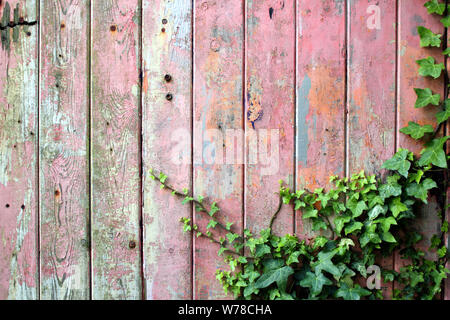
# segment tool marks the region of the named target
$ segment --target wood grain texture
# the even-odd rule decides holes
[[[292,188],[294,184],[294,174],[295,96],[295,0],[283,1],[259,1],[247,0],[246,59],[246,92],[245,96],[246,138],[249,142],[256,137],[258,138],[257,149],[253,147],[252,143],[247,144],[246,157],[248,161],[246,166],[245,189],[245,227],[256,233],[268,227],[272,215],[277,209],[279,202],[279,187],[278,180],[284,180],[286,184]],[[284,206],[278,215],[274,227],[275,233],[282,235],[294,232],[294,213],[292,207]],[[256,152],[257,159],[251,159]]]
[[[15,0],[13,1],[1,1],[0,6],[1,43],[0,52],[0,248],[0,299],[35,299],[39,298],[38,285],[37,210],[37,114],[38,52],[37,48],[38,38],[38,25],[6,27],[10,22],[17,24],[21,21],[35,22],[37,18],[37,7],[35,1]]]
[[[348,62],[349,66],[348,83],[349,100],[348,105],[348,133],[349,139],[348,154],[349,162],[348,166],[350,175],[364,169],[367,174],[375,174],[380,177],[385,171],[380,169],[384,161],[392,157],[395,152],[396,106],[396,1],[386,0],[374,2],[369,0],[356,1],[351,0],[349,9],[350,13],[349,26],[349,49]],[[387,258],[377,261],[380,265],[389,269],[393,269],[393,258]],[[384,297],[389,297],[392,290],[392,285],[382,284]]]
[[[319,2],[304,0],[297,0],[297,73],[296,96],[296,164],[297,168],[296,177],[297,189],[305,187],[311,189],[327,185],[330,175],[345,175],[345,113],[346,49],[345,34],[346,8],[345,1],[326,0]],[[310,224],[302,220],[302,216],[300,212],[296,215],[296,233],[301,238],[309,238],[313,236]]]
[[[89,1],[41,1],[40,9],[41,33],[40,51],[41,55],[40,110],[39,152],[40,158],[40,205],[41,299],[90,299],[89,278],[90,272],[89,231],[88,227],[89,217],[89,161],[88,146],[89,78],[88,51]]]
[[[191,152],[192,86],[192,2],[183,0],[160,0],[153,2],[144,2],[143,11],[143,128],[143,173],[144,183],[143,235],[145,291],[147,299],[192,299],[192,243],[190,234],[183,233],[180,217],[192,217],[192,206],[181,204],[180,199],[175,198],[166,190],[160,190],[159,184],[147,177],[150,169],[166,173],[169,177],[169,182],[179,190],[186,188],[192,190]],[[174,96],[170,102],[165,98],[169,92]],[[172,78],[166,80],[166,74]]]
[[[205,196],[209,202],[216,200],[222,212],[217,215],[223,221],[235,222],[233,227],[235,232],[241,232],[243,215],[243,165],[238,161],[228,164],[225,159],[227,151],[231,152],[231,141],[225,142],[226,131],[235,133],[238,139],[243,139],[243,65],[244,47],[243,6],[241,0],[212,0],[204,1],[196,0],[195,4],[194,35],[194,140],[193,148],[194,156],[194,188],[195,196]],[[205,238],[194,239],[194,299],[216,299],[225,297],[222,287],[215,277],[216,269],[223,267],[222,258],[217,256],[217,248]],[[208,220],[196,212],[194,220],[204,231]]]
[[[443,96],[443,77],[436,80],[429,77],[421,77],[418,73],[418,67],[416,60],[425,58],[428,56],[433,56],[438,64],[444,61],[441,49],[437,48],[430,49],[420,47],[420,38],[417,32],[417,26],[423,26],[432,30],[436,33],[442,33],[443,29],[442,25],[437,17],[427,13],[427,9],[423,7],[424,2],[419,0],[399,0],[399,58],[398,65],[399,70],[398,117],[398,129],[407,126],[409,121],[413,121],[421,125],[429,124],[434,125],[436,122],[435,113],[432,106],[424,108],[416,109],[414,105],[417,97],[413,88],[429,88],[434,92]],[[425,236],[425,240],[421,244],[421,248],[426,251],[429,246],[431,235],[440,233],[440,220],[437,215],[437,203],[435,199],[430,199],[428,205],[422,207],[418,215],[418,219],[414,226]],[[406,148],[418,154],[423,147],[422,143],[418,142],[400,132],[398,135],[398,148]],[[395,268],[399,269],[404,263],[397,254],[395,257]],[[430,254],[428,258],[433,257]]]
[[[141,207],[140,164],[140,82],[139,78],[140,66],[140,37],[141,9],[137,0],[129,0],[123,1],[109,0],[107,1],[94,1],[92,8],[92,104],[91,108],[92,122],[91,148],[92,152],[92,272],[92,285],[93,299],[141,299],[142,284],[141,273],[140,212]]]

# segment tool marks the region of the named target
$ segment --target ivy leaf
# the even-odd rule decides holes
[[[450,99],[446,99],[444,103],[444,110],[436,114],[436,117],[438,124],[442,123],[446,121],[447,121],[450,116]]]
[[[428,178],[427,178],[420,184],[415,183],[415,182],[408,185],[406,189],[408,195],[420,199],[425,203],[427,203],[428,194],[428,190],[430,190],[437,187],[437,185],[432,179]]]
[[[444,50],[443,53],[445,55],[450,55],[450,48],[448,48]]]
[[[286,264],[289,265],[293,263],[299,263],[298,257],[302,254],[301,253],[300,251],[296,251],[294,252],[290,255],[289,256],[287,260],[286,259]]]
[[[445,9],[445,3],[441,3],[437,0],[433,0],[426,2],[424,5],[425,8],[427,8],[429,14],[435,13],[439,15],[441,15],[444,13]]]
[[[392,175],[387,178],[387,183],[383,184],[379,187],[379,193],[381,198],[384,199],[388,198],[392,196],[400,196],[402,192],[402,190],[401,186],[397,182],[400,177],[399,175]]]
[[[367,232],[363,233],[359,240],[362,248],[366,246],[369,242],[377,244],[382,242],[378,234],[374,232]]]
[[[416,92],[417,98],[415,104],[415,108],[420,108],[425,107],[431,104],[436,106],[439,105],[440,98],[440,94],[433,94],[433,92],[428,88],[422,89],[418,88],[414,88],[415,94]]]
[[[389,232],[384,232],[382,235],[382,240],[389,243],[395,243],[397,242],[394,236]]]
[[[360,222],[352,222],[352,223],[345,227],[345,235],[351,234],[352,233],[358,230],[361,230],[363,226],[364,225]]]
[[[265,244],[258,244],[260,245],[256,245],[255,257],[258,258],[262,257],[263,256],[266,254],[270,254],[271,252],[271,250],[269,246]]]
[[[407,127],[400,129],[400,133],[401,132],[412,137],[412,138],[417,140],[422,138],[425,134],[426,133],[431,133],[435,131],[431,125],[426,125],[422,126],[414,122],[409,122]],[[449,114],[450,116],[450,111]]]
[[[408,208],[405,204],[401,202],[401,198],[399,197],[397,197],[392,200],[389,206],[389,208],[391,211],[394,217],[397,218],[400,213],[408,210]],[[395,220],[394,221],[395,223]]]
[[[215,215],[214,214],[220,210],[217,206],[216,202],[213,202],[211,206],[210,211],[208,213],[211,217]]]
[[[444,26],[445,28],[449,28],[450,26],[450,15],[447,15],[447,16],[441,19],[440,21]]]
[[[334,256],[337,253],[333,251],[331,252],[319,252],[318,257],[318,261],[313,264],[315,273],[317,274],[323,272],[321,271],[326,271],[336,277],[340,277],[341,276],[341,272],[338,267],[334,265],[334,264],[331,260]]]
[[[215,228],[218,223],[218,222],[213,219],[211,219],[208,224],[207,227],[207,229],[214,228]]]
[[[446,135],[445,137],[439,138],[434,139],[426,144],[426,148],[421,152],[421,157],[418,163],[422,167],[427,165],[432,164],[441,168],[447,168],[446,154],[443,149],[443,146],[450,137]]]
[[[342,282],[340,287],[336,292],[336,297],[339,297],[344,299],[345,300],[360,300],[361,297],[370,295],[371,293],[369,290],[362,288],[357,284],[353,287],[350,287],[346,282]]]
[[[302,217],[303,217],[303,219],[313,218],[317,218],[318,216],[318,210],[314,209],[314,208],[309,206],[304,209]]]
[[[273,270],[268,271],[268,272],[263,274],[255,283],[255,287],[259,289],[269,287],[272,283],[276,282],[278,286],[278,288],[282,290],[283,292],[286,287],[286,285],[288,277],[294,273],[294,271],[291,267],[287,266],[281,268]]]
[[[359,217],[363,212],[364,210],[368,209],[368,208],[364,200],[363,200],[356,202],[356,201],[352,199],[353,200],[348,201],[347,207],[351,210],[352,214],[352,217],[355,218]]]
[[[420,46],[423,47],[430,47],[428,46],[436,47],[440,47],[441,45],[441,39],[442,35],[433,33],[431,30],[422,26],[418,26],[417,29],[418,33],[420,37]]]
[[[311,289],[311,293],[314,297],[318,295],[322,292],[323,286],[328,285],[332,285],[333,283],[330,279],[326,278],[321,272],[317,275],[311,272],[307,272],[304,279],[299,282],[300,286],[304,287],[309,288]]]
[[[342,230],[344,227],[345,223],[351,222],[350,221],[352,217],[348,215],[340,215],[334,219],[335,228],[337,233],[340,234]]]
[[[408,150],[404,149],[400,149],[391,159],[389,159],[383,163],[382,168],[390,170],[399,172],[402,176],[407,177],[408,177],[408,174],[411,164],[407,159],[410,152]]]
[[[445,68],[444,64],[443,63],[437,64],[435,64],[435,59],[432,57],[426,57],[428,58],[417,60],[416,63],[420,66],[419,71],[419,75],[426,77],[426,76],[430,76],[436,79],[440,77],[441,73]]]
[[[380,205],[377,205],[369,211],[368,214],[369,219],[372,220],[376,219],[381,213],[385,214],[385,209],[384,207]]]
[[[389,218],[384,218],[374,221],[374,223],[380,223],[381,230],[385,233],[388,232],[392,224],[393,225],[397,225],[395,218],[391,217],[387,217]]]

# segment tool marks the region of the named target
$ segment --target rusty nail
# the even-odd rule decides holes
[[[31,32],[28,31],[26,34],[27,36],[31,36]]]
[[[54,194],[56,195],[54,196],[59,196],[60,192],[59,190],[55,190]]]
[[[164,81],[170,82],[172,79],[171,75],[167,74],[166,74],[164,78],[166,80]]]
[[[171,101],[173,99],[173,95],[171,93],[167,93],[166,96],[166,100]]]
[[[161,31],[162,32],[164,33],[165,32],[165,28],[162,28]]]
[[[10,27],[14,27],[14,22],[12,21],[10,21],[9,24]]]
[[[19,18],[19,23],[24,23],[24,18],[22,17]]]
[[[130,249],[134,249],[136,246],[136,242],[133,240],[132,239],[129,243],[129,247]]]
[[[115,30],[116,32],[116,26],[115,25],[111,25],[110,27],[110,31],[114,32]]]
[[[65,24],[63,23],[62,22],[60,26],[62,30],[64,27],[65,29]]]
[[[167,24],[168,20],[167,22],[167,19],[163,18],[165,19],[162,19],[162,24]]]
[[[21,206],[22,211],[24,208],[25,210],[25,205],[23,203]]]
[[[8,204],[6,204],[6,208],[9,208],[11,206]]]

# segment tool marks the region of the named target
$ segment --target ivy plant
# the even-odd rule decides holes
[[[418,156],[406,149],[400,149],[381,166],[387,173],[383,180],[374,175],[367,175],[364,170],[349,177],[330,176],[330,188],[291,190],[280,180],[279,205],[269,222],[269,226],[257,235],[246,229],[241,232],[236,231],[232,222],[224,221],[217,203],[206,204],[203,197],[194,198],[187,190],[178,191],[168,184],[166,175],[151,170],[149,176],[160,183],[162,189],[168,189],[185,204],[192,203],[196,211],[208,217],[209,222],[203,231],[189,218],[182,218],[183,230],[208,239],[218,247],[218,255],[222,257],[228,266],[227,270],[217,270],[216,277],[226,292],[230,292],[240,299],[292,300],[299,299],[339,299],[352,300],[385,298],[380,288],[369,289],[364,283],[371,269],[381,258],[394,256],[401,261],[401,267],[394,269],[383,266],[380,270],[384,285],[394,288],[389,294],[390,299],[434,299],[439,297],[444,280],[450,272],[446,267],[449,255],[443,239],[448,231],[448,223],[445,219],[448,166],[449,157],[446,153],[446,143],[450,136],[442,136],[442,129],[450,115],[449,84],[447,71],[443,63],[437,63],[432,56],[417,60],[419,76],[440,79],[443,73],[445,92],[443,98],[429,88],[414,88],[417,96],[415,108],[427,108],[436,113],[436,127],[411,122],[399,131],[411,138],[423,142],[424,147]],[[308,241],[289,234],[279,237],[271,231],[282,206],[291,206],[302,213],[302,218],[310,224],[317,235]],[[417,219],[422,206],[427,204],[432,196],[437,199],[440,209],[437,213],[442,222],[441,232],[427,241],[420,232]],[[441,47],[444,55],[450,54],[445,41],[441,40],[442,36],[423,26],[417,28],[421,47]],[[445,29],[450,25],[447,4],[433,0],[424,3],[429,13],[442,16],[441,21]]]

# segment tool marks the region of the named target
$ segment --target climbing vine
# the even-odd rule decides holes
[[[220,210],[215,202],[207,205],[202,197],[195,198],[189,194],[188,190],[178,191],[168,184],[166,175],[150,170],[150,177],[161,184],[161,188],[170,190],[174,196],[182,198],[184,204],[193,203],[195,210],[209,217],[209,223],[203,230],[189,218],[181,218],[185,232],[193,232],[196,237],[205,237],[218,246],[218,255],[223,257],[229,268],[217,271],[216,277],[226,292],[232,292],[236,298],[249,299],[343,299],[350,300],[386,298],[379,287],[367,287],[364,281],[383,257],[395,257],[401,266],[395,270],[380,265],[380,276],[385,286],[390,286],[394,288],[387,298],[396,299],[432,299],[439,298],[443,281],[450,272],[446,267],[449,256],[444,240],[445,235],[448,231],[448,223],[445,219],[448,157],[445,151],[449,136],[442,136],[442,129],[450,116],[449,83],[447,69],[443,63],[437,63],[432,56],[417,60],[419,76],[439,79],[443,75],[445,86],[443,97],[428,88],[414,88],[417,98],[414,108],[428,108],[436,113],[436,127],[411,122],[399,131],[413,139],[423,141],[424,147],[418,157],[406,149],[401,149],[381,166],[388,172],[383,180],[362,171],[347,178],[332,176],[330,180],[331,188],[291,190],[280,181],[280,204],[270,221],[269,228],[262,230],[258,236],[246,229],[241,233],[235,231],[232,223],[219,218]],[[271,231],[282,205],[289,205],[302,212],[302,219],[309,222],[317,235],[308,241],[299,239],[293,235],[277,236]],[[437,213],[442,222],[441,232],[427,241],[417,228],[416,221],[420,210],[433,196],[441,207]],[[423,26],[419,26],[420,47],[442,47],[444,56],[450,55],[450,51],[441,34],[437,34]],[[447,39],[447,29],[450,25],[447,4],[434,0],[424,3],[429,13],[442,16],[441,21],[445,29],[444,38]],[[423,244],[429,242],[428,248]]]

